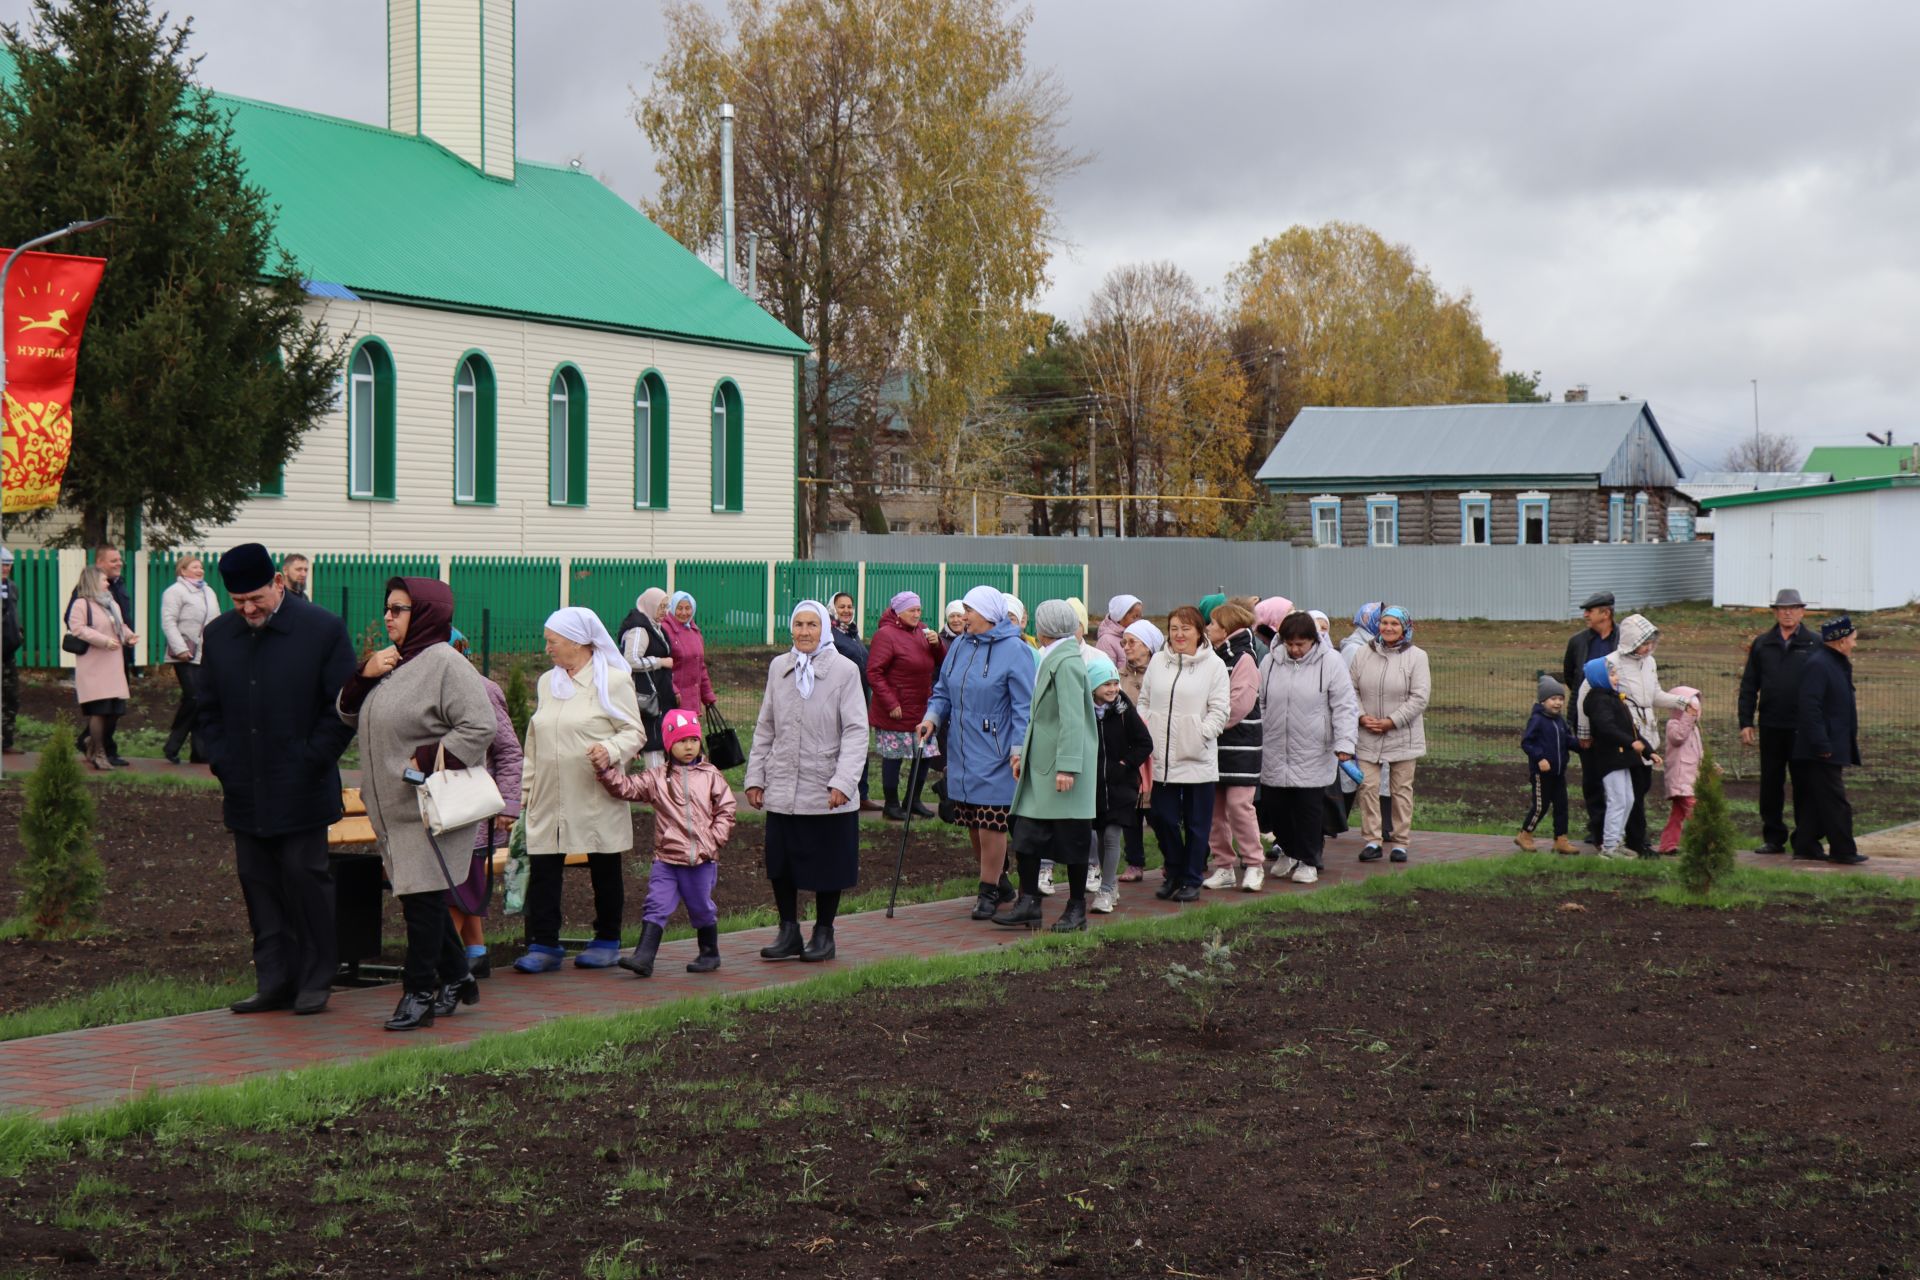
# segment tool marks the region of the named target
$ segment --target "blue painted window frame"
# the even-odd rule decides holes
[[[1624,495],[1619,493],[1611,493],[1608,498],[1607,543],[1620,543],[1623,539],[1625,512]]]
[[[1399,501],[1398,497],[1367,498],[1367,531],[1368,545],[1378,547],[1398,547],[1398,521]],[[1388,508],[1392,515],[1392,542],[1379,542],[1376,537],[1376,525],[1375,512],[1381,508]]]
[[[1492,546],[1491,522],[1492,497],[1470,497],[1462,496],[1459,501],[1460,507],[1461,545],[1472,546]],[[1471,531],[1470,514],[1473,508],[1479,508],[1484,524],[1486,537],[1480,541],[1473,541],[1469,536]]]
[[[1310,501],[1310,527],[1314,545],[1319,546],[1338,547],[1342,545],[1341,528],[1341,503],[1337,500],[1318,499]],[[1333,540],[1329,542],[1321,540],[1319,525],[1321,512],[1331,512]]]
[[[1632,542],[1643,543],[1650,541],[1651,530],[1649,526],[1650,516],[1650,496],[1643,491],[1635,494],[1633,505],[1633,517]]]
[[[1517,500],[1517,545],[1549,545],[1551,536],[1550,515],[1550,499],[1543,497],[1538,498],[1522,497]],[[1529,543],[1526,537],[1528,513],[1531,508],[1537,508],[1540,513],[1542,540],[1538,543]]]

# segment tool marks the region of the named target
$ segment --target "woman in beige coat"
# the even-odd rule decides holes
[[[480,995],[463,946],[447,910],[447,892],[467,879],[479,822],[432,836],[422,818],[417,791],[405,775],[483,765],[496,733],[496,720],[482,678],[451,645],[453,595],[439,580],[396,577],[387,582],[384,621],[392,645],[370,655],[337,699],[341,720],[357,730],[362,752],[362,797],[381,849],[385,870],[406,922],[407,942],[403,967],[403,995],[386,1029],[398,1032],[424,1028]]]
[[[104,745],[118,719],[127,711],[129,692],[122,650],[134,646],[138,637],[126,624],[109,591],[105,574],[95,565],[85,567],[63,618],[69,632],[89,644],[88,651],[77,656],[75,667],[75,689],[80,713],[86,720],[89,750],[86,761],[97,771],[112,771]]]
[[[559,967],[565,956],[559,942],[562,879],[566,854],[585,852],[595,901],[594,939],[575,959],[576,968],[607,968],[618,964],[624,903],[621,857],[634,847],[629,804],[601,788],[588,752],[598,744],[623,771],[643,745],[644,732],[629,665],[594,612],[575,606],[556,611],[545,623],[546,650],[555,665],[539,679],[536,710],[527,724],[522,767],[522,821],[531,865],[526,902],[527,953],[514,962],[516,971],[539,974]]]
[[[1404,863],[1408,858],[1406,843],[1411,836],[1416,760],[1426,752],[1423,717],[1432,692],[1428,656],[1413,643],[1413,625],[1409,613],[1398,607],[1389,607],[1380,614],[1377,634],[1353,653],[1350,669],[1360,711],[1356,755],[1364,775],[1359,790],[1364,846],[1359,856],[1362,861],[1376,861],[1382,856],[1381,774],[1387,774],[1395,838],[1390,860]]]

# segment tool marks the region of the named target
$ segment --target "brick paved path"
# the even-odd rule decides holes
[[[359,1059],[419,1044],[460,1044],[491,1033],[521,1030],[563,1015],[616,1013],[696,995],[754,990],[806,981],[826,970],[896,957],[972,952],[1018,943],[1027,933],[968,920],[971,898],[901,907],[891,921],[880,910],[841,917],[836,926],[838,960],[827,966],[762,962],[756,952],[772,938],[770,927],[722,935],[723,969],[705,977],[683,972],[696,950],[691,939],[661,946],[655,977],[643,981],[622,970],[584,971],[571,968],[535,977],[502,970],[482,984],[482,1001],[424,1032],[396,1034],[381,1029],[399,994],[396,986],[336,991],[325,1014],[304,1018],[285,1013],[235,1016],[225,1010],[0,1042],[0,1112],[21,1110],[45,1116],[134,1098],[149,1090],[229,1083],[267,1073]],[[1431,834],[1421,836],[1415,865],[1498,855],[1513,850],[1505,837]],[[1328,842],[1323,886],[1401,871],[1388,861],[1357,863],[1358,835]],[[1174,914],[1182,908],[1153,898],[1155,875],[1127,887],[1114,915],[1091,917],[1091,925]],[[1796,867],[1814,874],[1843,874],[1847,868],[1742,855],[1743,864]],[[1866,869],[1902,876],[1920,872],[1920,866],[1876,859]],[[1205,904],[1253,902],[1257,895],[1222,890],[1203,894]],[[1317,889],[1273,880],[1266,893],[1308,893]],[[1065,900],[1064,891],[1046,902],[1047,920],[1056,918]]]

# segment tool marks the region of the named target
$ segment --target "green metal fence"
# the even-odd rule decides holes
[[[948,563],[946,575],[946,593],[949,600],[960,600],[973,586],[986,585],[1005,593],[1011,593],[1013,588],[1012,566],[1007,564],[961,563]],[[929,618],[944,607],[946,600],[937,604],[928,601]]]
[[[438,556],[392,556],[369,554],[320,554],[313,559],[312,598],[315,603],[341,616],[357,646],[370,629],[379,636],[387,581],[394,576],[437,578],[441,570]]]
[[[193,555],[200,558],[207,583],[215,592],[221,613],[233,608],[231,598],[218,571],[218,553],[181,549],[172,551],[152,551],[147,553],[147,580],[143,635],[147,646],[148,663],[156,664],[166,661],[166,644],[161,622],[161,603],[164,592],[176,581],[178,564]],[[143,611],[136,604],[136,614]]]
[[[61,611],[64,604],[59,578],[59,554],[56,550],[16,550],[12,578],[25,638],[18,662],[22,667],[50,667],[58,665],[63,628]]]
[[[651,587],[665,588],[668,581],[668,562],[664,559],[635,559],[593,558],[571,561],[570,604],[590,608],[618,640],[618,625],[634,607],[638,596]]]
[[[859,566],[857,562],[837,561],[794,561],[780,564],[777,569],[775,631],[777,640],[783,636],[788,615],[800,601],[810,599],[829,605],[833,595],[840,591],[855,592],[858,585]]]
[[[689,592],[698,604],[697,622],[709,646],[765,644],[767,619],[768,567],[767,561],[684,561],[675,563],[675,589]]]
[[[884,564],[868,563],[866,571],[865,607],[862,622],[862,635],[871,636],[892,596],[904,590],[914,591],[921,597],[924,606],[930,601],[937,601],[939,586],[939,566],[935,564]],[[943,602],[936,602],[930,607],[937,612]]]
[[[542,649],[544,622],[560,605],[560,561],[556,558],[540,559],[505,556],[477,557],[455,556],[448,562],[449,583],[456,602],[456,623],[476,652],[532,653]]]
[[[1020,565],[1019,570],[1019,595],[1030,611],[1041,602],[1050,599],[1062,599],[1081,596],[1084,588],[1084,568],[1078,565]]]

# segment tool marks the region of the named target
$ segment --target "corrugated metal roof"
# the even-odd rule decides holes
[[[1913,470],[1914,447],[1905,445],[1889,446],[1825,446],[1813,448],[1804,465],[1803,470],[1831,472],[1836,482],[1898,474]]]
[[[1302,410],[1256,474],[1258,481],[1287,487],[1404,479],[1477,481],[1494,478],[1596,480],[1614,460],[1643,415],[1676,474],[1682,471],[1645,401],[1598,401],[1543,404],[1483,404],[1372,408],[1309,407]]]
[[[276,236],[305,276],[367,294],[797,352],[807,346],[634,208],[586,173],[520,160],[513,183],[489,178],[431,140],[265,103],[220,96],[219,104],[232,110],[235,137],[250,179],[263,188],[276,212]]]

